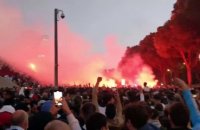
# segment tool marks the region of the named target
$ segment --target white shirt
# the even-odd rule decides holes
[[[98,106],[99,112],[104,115],[105,115],[105,113],[106,107],[104,107]]]
[[[70,126],[72,130],[81,130],[81,128],[78,121],[74,116],[72,113],[68,115],[67,114],[68,123],[69,121],[69,126]]]

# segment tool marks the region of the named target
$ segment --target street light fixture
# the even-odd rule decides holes
[[[166,70],[169,72],[172,70],[168,69]]]
[[[55,30],[54,35],[55,33],[54,37],[54,41],[55,39],[54,44],[54,50],[55,48],[54,53],[54,57],[55,55],[54,60],[54,85],[55,89],[58,89],[58,34],[57,23],[60,19],[61,18],[63,19],[65,16],[62,10],[56,9],[54,11],[54,30],[55,28],[54,32]]]
[[[198,57],[200,61],[200,53],[198,56]]]

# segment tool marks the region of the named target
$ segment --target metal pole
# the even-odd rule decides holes
[[[57,29],[57,21],[58,21],[57,17],[58,13],[58,9],[55,9],[54,12],[54,21],[55,27],[54,25],[55,29],[55,33],[54,31],[55,36],[54,47],[55,51],[54,49],[54,57],[55,55],[54,60],[54,86],[57,91],[58,87],[58,37],[57,32],[58,34]]]

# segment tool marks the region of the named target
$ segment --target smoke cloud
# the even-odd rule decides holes
[[[0,54],[1,58],[13,67],[18,71],[32,76],[34,78],[43,83],[53,83],[54,70],[54,37],[44,35],[45,30],[49,30],[49,28],[52,28],[52,36],[53,36],[53,27],[45,28],[44,24],[27,26],[23,21],[23,17],[20,11],[15,8],[10,7],[6,5],[2,2],[0,2],[0,42],[1,40],[0,49]],[[105,46],[106,50],[104,54],[95,53],[92,51],[93,43],[72,31],[69,28],[63,21],[59,21],[58,31],[59,41],[58,39],[59,61],[59,84],[68,84],[91,83],[95,83],[97,76],[103,76],[102,71],[107,67],[116,67],[118,62],[124,51],[124,50],[117,41],[117,38],[114,36],[109,36],[105,38],[105,42],[99,46]]]
[[[156,84],[155,77],[150,67],[144,63],[140,55],[136,55],[132,57],[122,66],[118,67],[118,63],[126,50],[119,44],[117,37],[113,35],[107,36],[104,42],[100,47],[105,46],[105,53],[95,53],[92,49],[94,44],[80,35],[70,29],[62,19],[58,26],[58,48],[59,52],[58,56],[59,66],[59,84],[83,84],[90,83],[94,84],[96,81],[96,77],[101,76],[107,76],[102,72],[108,68],[114,68],[115,71],[111,77],[108,76],[106,80],[101,84],[115,84],[113,79],[121,80],[122,79],[126,79],[129,83],[142,85],[144,81],[148,83],[151,87]],[[22,14],[18,9],[6,5],[2,2],[0,2],[0,21],[1,19],[0,28],[0,55],[3,60],[12,66],[15,70],[20,72],[31,76],[37,80],[44,84],[52,84],[54,80],[54,48],[53,27],[45,28],[44,24],[29,25],[25,24]],[[45,35],[46,30],[52,31],[52,36]]]
[[[127,57],[125,62],[119,66],[119,71],[124,78],[128,80],[130,84],[135,84],[143,86],[143,83],[146,82],[147,82],[149,87],[153,87],[157,84],[157,80],[155,80],[155,77],[151,68],[151,67],[144,63],[143,59],[141,58],[140,54],[135,53],[134,55]]]

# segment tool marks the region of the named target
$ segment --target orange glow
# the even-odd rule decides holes
[[[122,79],[121,81],[121,85],[124,86],[125,86],[126,83],[125,79]]]
[[[152,88],[156,85],[158,81],[156,79],[155,81],[155,76],[153,74],[152,70],[148,67],[143,67],[136,80],[137,84],[138,84],[143,87],[143,83],[146,82],[147,82],[147,86],[150,88]]]
[[[169,72],[172,70],[168,69],[166,70]]]
[[[107,80],[102,80],[101,84],[100,85],[100,86],[104,86],[112,88],[113,87],[117,87],[116,81],[113,79],[109,79]]]
[[[32,71],[36,72],[36,65],[32,63],[31,64],[30,62],[29,67]]]

